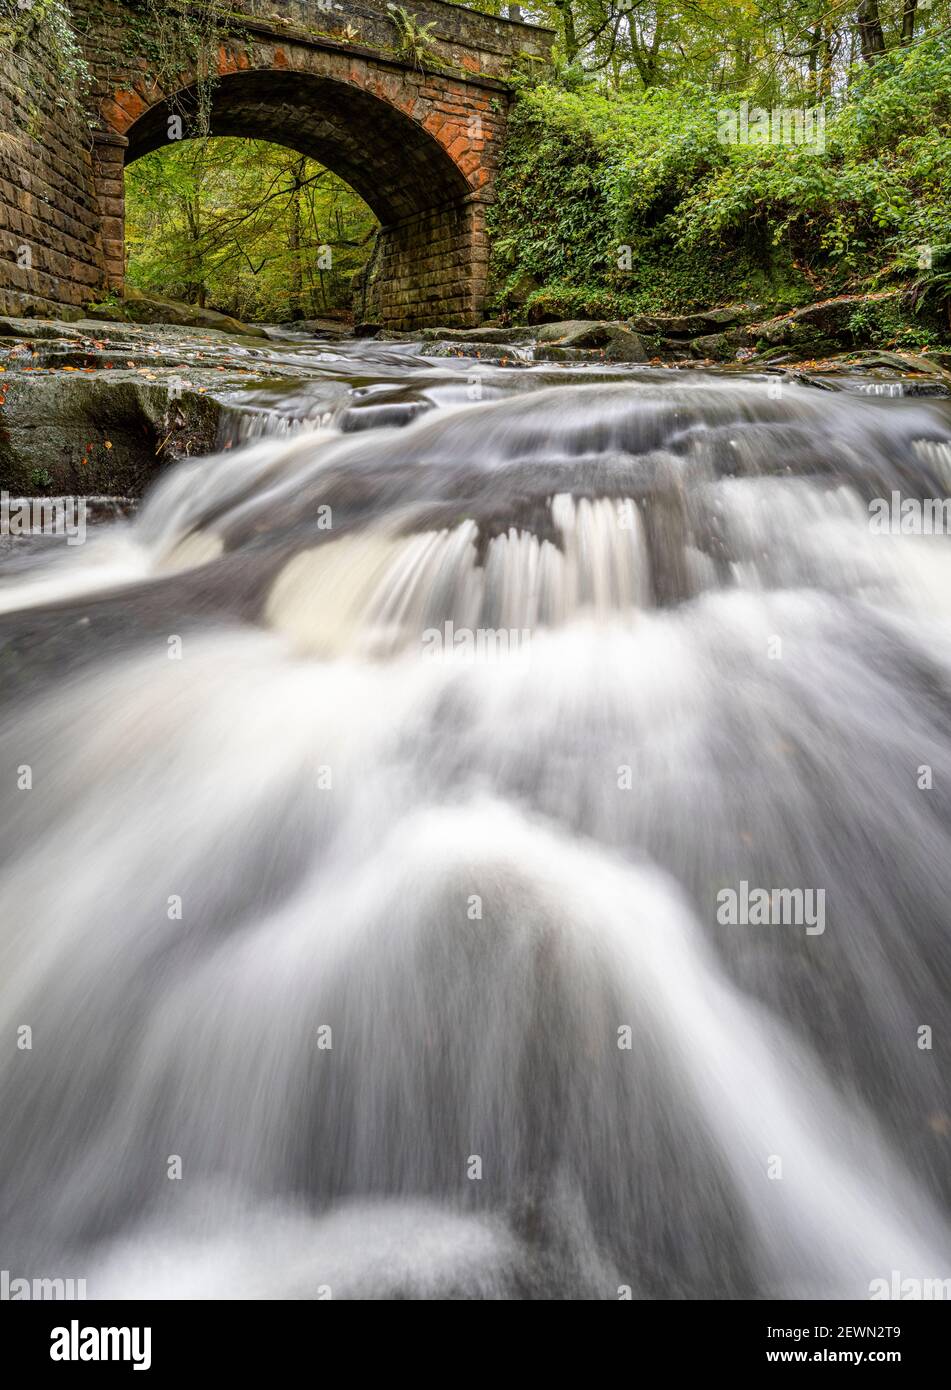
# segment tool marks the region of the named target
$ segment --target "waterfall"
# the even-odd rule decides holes
[[[705,374],[480,365],[447,363],[381,344],[323,354],[321,377],[234,431],[220,454],[176,465],[131,518],[92,527],[85,547],[50,550],[8,573],[0,599],[0,784],[4,801],[0,946],[0,1204],[5,1266],[15,1273],[85,1277],[89,1297],[500,1298],[867,1298],[873,1279],[951,1275],[951,1109],[941,1062],[951,1024],[951,551],[946,535],[877,533],[868,506],[875,498],[945,498],[951,478],[951,411],[945,402]],[[822,930],[797,921],[724,922],[719,903],[744,884],[786,894],[823,892]]]

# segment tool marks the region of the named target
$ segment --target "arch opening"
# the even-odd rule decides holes
[[[354,291],[373,251],[380,223],[361,197],[325,167],[290,148],[269,142],[216,135],[208,140],[171,141],[127,163],[125,173],[125,290],[221,312],[246,323],[292,323],[309,320],[351,321]]]
[[[467,178],[436,138],[390,100],[335,78],[286,71],[256,70],[224,75],[214,88],[209,120],[210,134],[266,141],[284,145],[324,166],[357,191],[384,226],[463,198],[472,191]],[[198,104],[194,88],[186,88],[148,108],[127,130],[126,164],[169,142],[169,118],[180,113],[187,120]]]
[[[478,162],[458,116],[450,119],[420,100],[417,84],[404,90],[379,76],[365,88],[337,77],[260,67],[224,74],[214,86],[209,115],[209,135],[278,145],[320,165],[357,194],[381,224],[369,269],[358,289],[355,317],[390,328],[409,329],[437,324],[468,326],[480,319],[488,260]],[[194,87],[187,87],[149,103],[138,97],[124,107],[110,148],[108,135],[99,152],[102,180],[120,193],[105,210],[104,241],[110,283],[121,286],[125,273],[125,207],[122,198],[122,169],[188,135],[198,103]]]

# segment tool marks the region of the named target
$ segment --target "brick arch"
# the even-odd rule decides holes
[[[228,34],[218,52],[220,83],[213,126],[218,132],[278,138],[314,156],[352,184],[381,218],[371,316],[390,327],[409,329],[442,323],[467,326],[479,320],[484,305],[488,260],[484,213],[492,192],[515,70],[543,72],[550,59],[554,33],[507,16],[491,15],[442,0],[404,0],[427,42],[413,59],[402,53],[391,7],[383,0],[223,0],[219,7]],[[140,0],[66,0],[90,75],[80,102],[63,93],[61,65],[42,26],[34,22],[20,50],[0,53],[0,126],[9,126],[15,138],[0,150],[0,312],[55,312],[62,306],[83,309],[108,285],[121,286],[124,273],[124,163],[160,139],[169,96],[150,79],[148,16]],[[175,86],[187,92],[192,79],[183,73]],[[33,260],[29,269],[18,262],[27,247]]]
[[[456,158],[480,153],[485,141],[472,136],[468,124],[443,119],[433,130],[411,115],[418,99],[414,94],[401,103],[384,90],[367,91],[342,75],[299,73],[284,69],[246,69],[224,76],[215,89],[210,121],[211,134],[265,140],[285,146],[322,163],[356,190],[385,226],[477,193],[486,173],[480,162],[468,160],[464,169]],[[112,126],[113,133],[126,137],[125,164],[168,144],[168,118],[174,112],[195,108],[193,89],[183,87],[172,100],[159,97],[134,120],[129,109],[122,110],[123,122]]]
[[[484,215],[501,144],[508,94],[496,81],[428,72],[367,53],[355,54],[333,46],[263,40],[221,47],[210,118],[211,134],[264,139],[293,148],[330,168],[360,194],[381,221],[371,286],[358,314],[399,330],[440,324],[466,326],[480,321],[484,308],[489,257]],[[150,78],[143,63],[100,96],[95,170],[103,213],[103,247],[108,283],[120,288],[124,278],[124,212],[123,165],[167,143],[169,114],[185,112],[194,107],[194,82],[184,73],[177,91],[163,91]]]

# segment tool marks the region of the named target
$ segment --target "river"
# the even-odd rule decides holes
[[[951,549],[946,535],[898,534],[871,524],[873,500],[944,498],[951,490],[951,406],[848,376],[824,390],[777,376],[538,364],[516,347],[509,362],[425,358],[417,343],[299,345],[300,380],[237,393],[221,424],[220,452],[167,469],[133,516],[91,526],[85,546],[49,542],[4,550],[0,611],[0,783],[3,807],[0,1070],[3,1265],[16,1276],[84,1277],[90,1297],[495,1298],[868,1297],[877,1280],[951,1275],[951,1118],[946,1059],[951,1027]],[[791,906],[787,920],[743,920],[758,889]]]

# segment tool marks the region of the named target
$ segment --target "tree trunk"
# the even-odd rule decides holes
[[[572,7],[572,0],[555,0],[555,4],[561,16],[564,35],[565,53],[568,62],[573,62],[581,48],[577,36],[574,13]]]
[[[290,226],[288,235],[289,261],[289,292],[288,303],[290,321],[296,321],[303,318],[303,280],[301,256],[301,190],[304,171],[303,158],[293,171],[293,182],[290,203]]]
[[[206,298],[206,287],[204,281],[201,243],[202,239],[201,194],[199,189],[192,198],[184,199],[184,209],[192,247],[189,253],[188,273],[189,278],[185,288],[186,301],[204,309]]]
[[[830,28],[825,34],[823,49],[823,57],[820,75],[819,102],[832,97],[832,82],[833,62],[838,43],[834,29]]]
[[[878,7],[878,0],[860,0],[856,13],[862,57],[866,63],[872,63],[886,51],[886,47]]]
[[[815,29],[809,33],[808,68],[809,77],[808,82],[810,93],[814,94],[813,99],[817,104],[820,99],[820,90],[821,78],[819,74],[819,62],[823,33],[821,22]]]
[[[915,28],[917,5],[917,0],[904,0],[902,12],[901,44],[906,47],[913,42]]]

